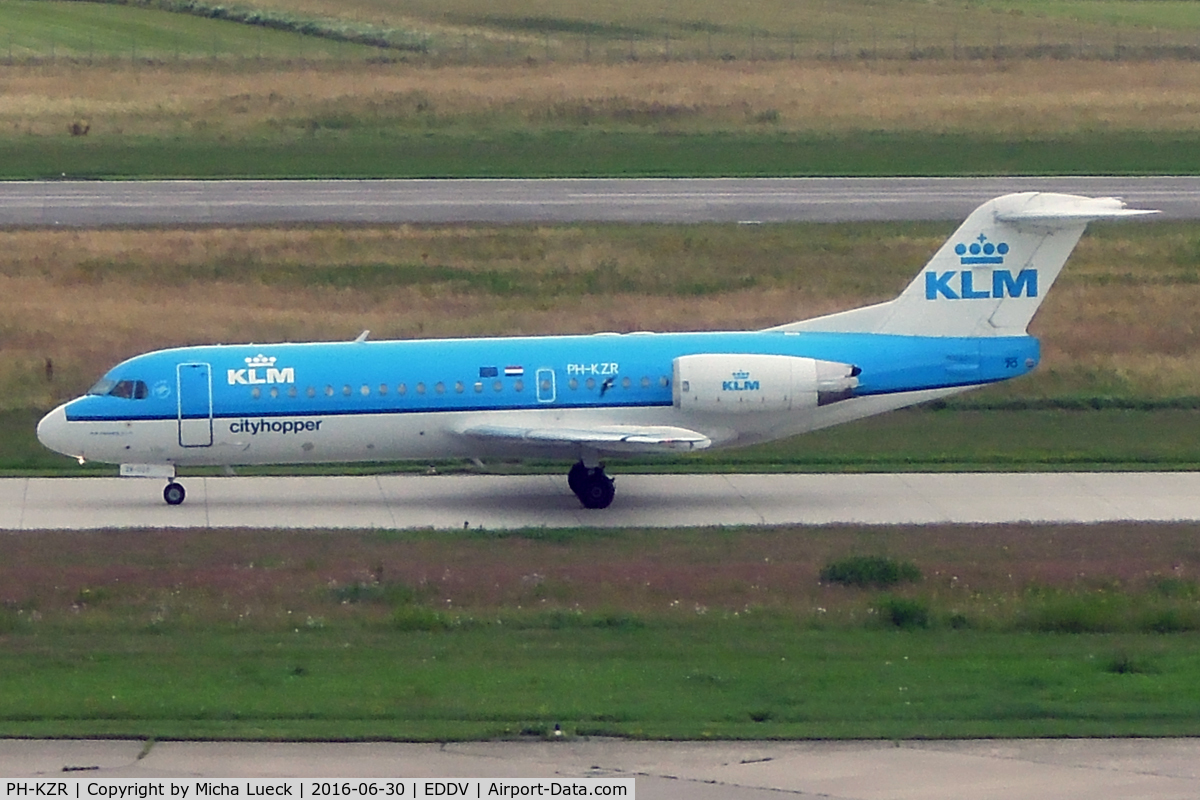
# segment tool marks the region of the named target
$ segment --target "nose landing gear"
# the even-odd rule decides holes
[[[168,505],[176,506],[182,504],[186,496],[186,492],[182,484],[177,483],[172,480],[165,487],[163,493],[163,498]]]
[[[607,508],[613,501],[615,494],[614,480],[605,474],[603,465],[588,468],[581,459],[572,467],[568,474],[568,484],[585,508],[594,509],[600,509]]]

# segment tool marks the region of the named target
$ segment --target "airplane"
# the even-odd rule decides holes
[[[776,440],[944,397],[1026,374],[1040,363],[1039,342],[1025,330],[1089,222],[1158,213],[1127,208],[1121,200],[1050,193],[1018,193],[992,199],[973,211],[902,293],[890,301],[756,331],[568,335],[471,339],[368,341],[366,332],[353,341],[179,347],[138,355],[114,367],[84,395],[54,409],[38,423],[37,436],[47,448],[79,459],[119,464],[121,476],[165,479],[165,503],[179,506],[187,494],[175,476],[178,467],[470,458],[556,457],[574,461],[567,483],[586,509],[608,508],[615,496],[614,480],[605,473],[604,459],[647,453],[682,453]]]

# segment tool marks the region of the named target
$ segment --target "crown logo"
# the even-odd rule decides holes
[[[735,371],[732,375],[734,380],[744,380],[749,378],[750,373],[746,371]]]
[[[969,245],[962,243],[957,244],[954,249],[955,253],[959,256],[961,265],[997,265],[1004,263],[1004,257],[1009,251],[1009,245],[1003,242],[995,243],[989,241],[985,234],[981,233],[978,238]]]
[[[259,353],[257,356],[244,358],[245,362],[249,368],[264,367],[270,367],[274,365],[276,361],[276,357],[267,357]]]

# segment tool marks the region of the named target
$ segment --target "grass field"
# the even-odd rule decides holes
[[[786,62],[742,63],[414,67],[390,65],[211,64],[14,66],[6,70],[6,102],[0,110],[0,177],[291,176],[403,177],[629,175],[1180,174],[1200,172],[1196,132],[1200,125],[1200,62],[935,62],[866,64]]]
[[[977,135],[913,133],[820,135],[776,133],[666,135],[652,132],[594,133],[586,132],[506,133],[477,136],[449,133],[407,134],[384,137],[331,134],[285,143],[180,142],[132,137],[105,141],[50,139],[0,140],[0,179],[307,178],[477,178],[845,176],[1070,175],[1121,175],[1200,174],[1200,133],[1099,133],[1065,137],[1031,137],[1018,140]]]
[[[274,61],[287,60],[327,60],[358,61],[381,56],[378,48],[223,20],[203,18],[151,8],[88,2],[47,2],[43,0],[7,0],[0,9],[0,56],[11,63],[33,58],[54,62],[59,60],[88,63],[118,60],[131,63],[144,62],[245,59]]]
[[[776,0],[731,6],[714,2],[673,3],[662,0],[636,4],[625,0],[583,4],[552,0],[500,0],[482,8],[469,0],[420,0],[399,4],[385,0],[250,0],[232,5],[151,0],[146,5],[207,16],[234,16],[259,26],[263,16],[315,35],[338,35],[347,30],[384,42],[420,43],[418,58],[427,62],[510,63],[527,60],[610,62],[633,60],[762,60],[822,57],[827,59],[1002,58],[1031,54],[1054,57],[1100,58],[1195,55],[1200,19],[1194,4],[1177,0],[1150,3],[1106,0],[1042,3],[1014,0],[964,4],[817,0],[801,4]],[[43,58],[48,46],[43,36],[40,43]]]
[[[1200,718],[1197,551],[1190,525],[1110,525],[1053,527],[802,528],[659,531],[533,531],[504,534],[210,531],[199,537],[156,531],[13,534],[0,541],[0,734],[36,735],[250,738],[444,739],[547,734],[557,722],[568,733],[664,738],[881,737],[1080,735],[1196,735]],[[917,582],[859,588],[820,581],[822,567],[852,555],[885,556],[921,572]]]
[[[250,143],[357,134],[525,132],[528,136],[559,131],[647,132],[664,134],[778,132],[824,134],[913,132],[1004,137],[1066,137],[1090,133],[1190,132],[1197,127],[1200,63],[1101,63],[1020,61],[1009,64],[961,62],[862,65],[828,63],[552,65],[505,67],[411,67],[388,65],[218,65],[214,67],[101,65],[14,66],[6,71],[6,103],[0,111],[0,133],[7,139],[68,137],[67,123],[81,118],[93,123],[87,141],[144,137],[210,141],[221,135]]]
[[[1125,60],[1139,47],[1160,51],[1200,44],[1200,16],[1194,4],[1086,2],[1048,7],[882,3],[755,4],[750,12],[709,4],[602,4],[579,8],[558,2],[507,2],[481,11],[469,2],[405,4],[295,0],[246,4],[253,25],[161,10],[183,6],[164,0],[149,7],[102,3],[13,0],[0,6],[0,59],[8,51],[0,129],[0,178],[78,177],[739,175],[1186,174],[1200,172],[1200,64],[1186,58]],[[361,35],[420,39],[419,54],[338,40]],[[1094,41],[1086,61],[1053,50],[1048,33],[1077,42]],[[861,39],[870,24],[871,53],[900,47],[901,58],[870,58]],[[1044,50],[1038,58],[1010,57],[1003,48],[1019,44]],[[205,14],[232,11],[200,5]]]

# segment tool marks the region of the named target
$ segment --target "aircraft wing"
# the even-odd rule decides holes
[[[478,439],[509,442],[515,444],[552,446],[577,445],[590,447],[602,452],[637,453],[660,453],[683,452],[708,448],[712,440],[700,433],[680,427],[662,426],[611,425],[588,428],[557,427],[553,426],[527,427],[480,425],[461,430],[462,435]]]

